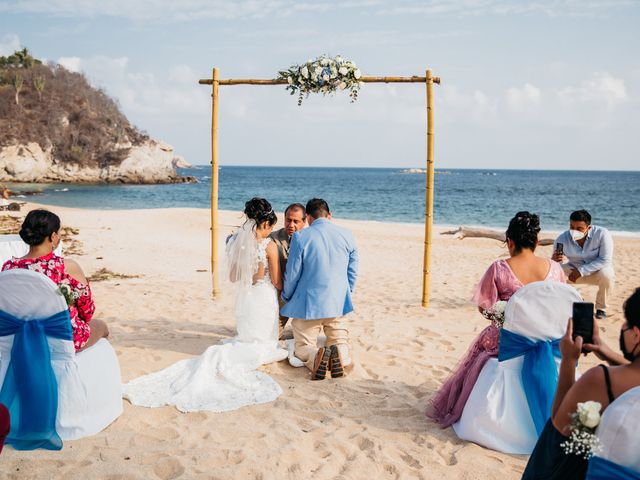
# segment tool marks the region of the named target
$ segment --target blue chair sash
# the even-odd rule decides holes
[[[540,435],[551,414],[552,405],[558,381],[558,371],[554,357],[560,358],[559,343],[560,339],[549,341],[535,341],[502,328],[500,338],[498,360],[503,361],[515,358],[520,356],[524,356],[523,366],[521,372],[521,378],[528,405],[538,436]]]
[[[59,451],[62,447],[62,441],[55,429],[58,405],[58,393],[57,382],[51,364],[50,352],[47,337],[68,340],[72,340],[72,330],[69,311],[65,310],[47,318],[24,321],[0,310],[0,337],[14,335],[10,361],[0,393],[0,401],[9,409],[11,420],[11,429],[6,442],[18,450],[29,450],[40,448]]]
[[[589,464],[586,476],[586,480],[608,480],[612,479],[623,480],[640,480],[640,472],[635,471],[627,467],[619,465],[601,457],[595,456],[589,460]]]

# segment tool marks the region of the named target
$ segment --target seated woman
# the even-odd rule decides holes
[[[53,213],[46,210],[38,209],[28,213],[23,223],[19,234],[23,241],[29,245],[29,253],[20,259],[13,258],[7,261],[2,267],[2,271],[13,269],[27,269],[41,273],[45,275],[58,285],[65,283],[69,285],[75,298],[69,300],[69,311],[72,324],[74,345],[77,352],[90,347],[102,338],[108,337],[108,329],[106,323],[100,320],[92,320],[95,308],[89,283],[78,263],[72,260],[59,257],[53,253],[60,243],[60,237],[59,232],[61,224],[59,217]]]
[[[498,301],[507,301],[517,290],[530,283],[545,280],[566,282],[563,270],[557,262],[536,256],[534,252],[537,246],[540,223],[537,215],[525,211],[517,213],[511,220],[505,235],[510,258],[496,261],[486,271],[476,289],[473,299],[482,315]],[[459,421],[469,396],[483,367],[489,358],[497,357],[500,333],[497,327],[491,322],[474,341],[466,355],[435,395],[431,401],[432,409],[427,415],[440,424],[443,429]]]
[[[623,308],[626,321],[622,325],[620,333],[620,348],[622,355],[615,352],[604,343],[600,337],[597,323],[594,318],[593,344],[583,344],[583,339],[579,336],[572,340],[572,322],[570,318],[567,331],[560,344],[562,358],[559,373],[559,378],[551,416],[540,436],[523,474],[522,480],[547,479],[577,480],[585,478],[588,462],[582,455],[566,454],[560,444],[566,441],[570,435],[571,414],[575,413],[579,402],[598,401],[604,410],[618,397],[630,389],[640,385],[640,287],[626,301]],[[601,365],[590,369],[576,381],[575,376],[576,367],[583,345],[585,350],[592,352],[600,359],[615,367],[611,368]]]

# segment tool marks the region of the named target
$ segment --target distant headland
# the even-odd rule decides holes
[[[69,71],[59,64],[45,64],[32,56],[26,48],[6,57],[0,57],[0,181],[47,183],[55,182],[84,183],[131,183],[146,184],[194,182],[194,177],[181,177],[175,169],[190,166],[183,158],[175,155],[171,145],[151,138],[131,124],[118,107],[115,101],[104,92],[91,86],[83,74]]]

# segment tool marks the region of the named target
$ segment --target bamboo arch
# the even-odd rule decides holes
[[[431,69],[427,69],[424,77],[415,76],[407,77],[377,77],[369,76],[361,77],[360,81],[366,83],[426,83],[427,142],[426,147],[426,197],[423,271],[422,306],[426,308],[429,303],[430,270],[431,260],[431,244],[433,216],[434,180],[434,120],[433,97],[433,84],[440,84],[440,78],[433,76]],[[211,160],[212,169],[211,180],[211,257],[212,279],[212,298],[218,297],[220,293],[218,274],[218,177],[219,173],[218,148],[218,128],[219,86],[244,85],[287,85],[286,80],[268,79],[219,79],[219,68],[212,68],[212,79],[200,79],[199,84],[212,86]]]

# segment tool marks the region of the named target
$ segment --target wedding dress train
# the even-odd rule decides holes
[[[136,405],[151,407],[173,405],[182,412],[206,411],[221,412],[233,410],[249,405],[267,403],[275,400],[282,392],[280,386],[269,376],[256,370],[259,366],[286,359],[288,352],[278,347],[278,307],[277,292],[269,280],[268,267],[264,278],[253,284],[240,286],[236,299],[235,312],[237,324],[237,336],[223,344],[211,346],[198,357],[180,361],[161,371],[140,377],[124,385],[124,397]],[[266,247],[270,240],[266,239],[257,244],[257,260],[266,265]]]

